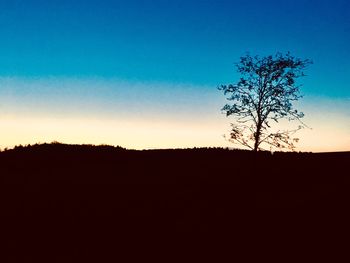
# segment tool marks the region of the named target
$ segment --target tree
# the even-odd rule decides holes
[[[236,64],[238,73],[241,73],[241,78],[236,84],[222,85],[219,88],[231,103],[224,106],[222,110],[228,116],[233,116],[236,122],[231,124],[232,128],[229,140],[234,143],[242,145],[254,151],[261,150],[264,144],[276,149],[287,148],[293,150],[298,139],[291,136],[298,130],[306,126],[301,120],[305,115],[294,108],[293,103],[302,97],[299,93],[299,87],[302,85],[297,85],[296,79],[305,75],[303,71],[312,62],[308,59],[304,60],[291,56],[289,52],[287,54],[277,53],[276,55],[263,57],[246,55],[240,58],[240,62]],[[291,130],[272,130],[271,121],[278,123],[280,119],[295,120],[299,120],[299,125],[297,129]]]

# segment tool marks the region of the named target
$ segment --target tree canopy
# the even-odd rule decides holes
[[[301,85],[296,83],[297,78],[305,76],[304,69],[312,62],[308,59],[303,60],[295,57],[288,53],[287,54],[277,53],[277,54],[264,57],[246,55],[240,58],[240,61],[236,65],[238,73],[242,76],[236,84],[222,85],[219,87],[230,102],[221,109],[226,113],[226,116],[233,116],[236,122],[231,124],[230,141],[244,146],[255,151],[263,149],[263,144],[268,145],[272,148],[287,148],[293,150],[298,139],[291,137],[296,131],[306,126],[301,120],[305,115],[294,108],[293,103],[302,97],[299,91]],[[288,121],[299,120],[299,126],[293,130],[272,130],[272,122],[277,122],[285,117]]]

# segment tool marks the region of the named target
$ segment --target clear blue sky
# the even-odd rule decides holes
[[[208,84],[212,85],[233,80],[233,63],[247,51],[253,54],[268,54],[278,51],[290,51],[297,56],[311,58],[315,63],[310,73],[320,86],[310,87],[310,91],[332,96],[350,95],[349,88],[344,86],[350,73],[350,2],[346,0],[304,0],[262,1],[258,0],[202,1],[181,0],[173,1],[160,0],[144,1],[140,0],[118,1],[64,1],[54,1],[12,0],[0,2],[0,75],[33,76],[90,76],[115,77],[123,79],[129,79]]]
[[[87,79],[94,77],[105,79],[119,79],[125,81],[177,84],[185,83],[199,89],[214,89],[218,84],[234,82],[238,77],[234,70],[234,63],[247,52],[262,55],[289,51],[295,56],[312,59],[314,63],[307,72],[309,76],[303,82],[305,86],[303,94],[339,99],[350,97],[350,88],[348,82],[350,72],[350,0],[258,0],[202,1],[184,0],[168,1],[154,0],[150,1],[134,0],[123,1],[55,0],[9,0],[0,2],[0,76],[19,78],[70,78]],[[77,94],[85,90],[77,87]],[[40,93],[34,94],[40,100]]]

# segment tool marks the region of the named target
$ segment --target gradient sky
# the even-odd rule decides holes
[[[234,83],[239,76],[234,69],[234,63],[245,53],[264,55],[289,51],[295,56],[312,59],[314,63],[307,72],[308,76],[302,79],[304,97],[298,105],[306,113],[305,121],[314,129],[301,131],[298,150],[313,151],[331,151],[350,150],[350,89],[348,79],[350,72],[350,0],[299,0],[275,1],[269,0],[193,1],[189,0],[173,1],[101,1],[56,1],[12,0],[0,2],[0,147],[6,147],[15,145],[56,140],[69,143],[106,143],[132,148],[156,148],[206,146],[232,146],[221,137],[229,128],[229,118],[225,118],[219,111],[225,102],[222,94],[215,89],[219,84]]]

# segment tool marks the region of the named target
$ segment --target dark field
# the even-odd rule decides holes
[[[177,242],[177,248],[188,242],[191,236],[202,237],[217,236],[209,242],[215,243],[226,238],[240,242],[241,246],[259,241],[263,246],[271,236],[277,243],[299,237],[299,243],[306,240],[316,240],[338,231],[345,223],[350,202],[350,174],[347,170],[350,160],[350,152],[338,153],[277,153],[237,151],[221,149],[158,150],[146,151],[135,151],[105,146],[81,146],[57,144],[45,144],[18,148],[0,153],[1,181],[1,212],[3,231],[2,237],[6,242],[5,249],[9,256],[6,262],[37,262],[39,256],[49,262],[108,262],[102,258],[112,256],[116,258],[123,252],[131,250],[130,257],[144,253],[157,253],[170,242]]]

